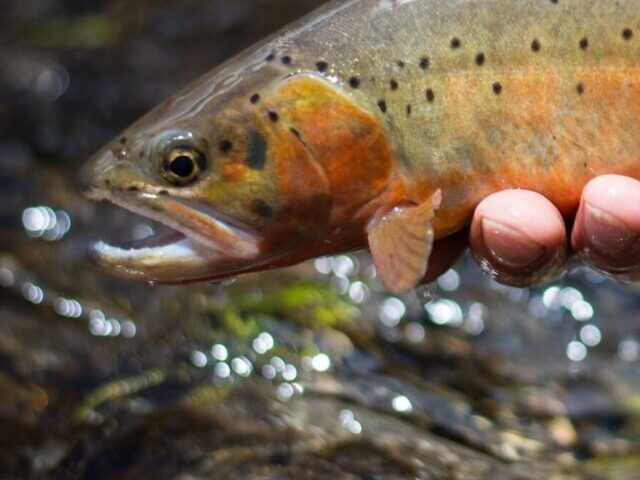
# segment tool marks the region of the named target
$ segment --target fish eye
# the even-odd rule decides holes
[[[201,174],[206,167],[206,158],[203,152],[197,148],[189,145],[176,145],[167,149],[162,160],[161,169],[162,176],[165,180],[174,185],[181,186],[187,185],[195,181]]]

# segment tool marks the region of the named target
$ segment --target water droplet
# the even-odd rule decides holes
[[[206,354],[200,351],[196,350],[191,353],[191,361],[193,365],[199,368],[203,368],[207,366],[208,360]]]
[[[23,285],[22,290],[23,297],[30,302],[34,304],[40,304],[44,299],[44,293],[42,289],[38,286],[30,282],[28,282]]]
[[[635,339],[631,338],[627,338],[619,343],[618,348],[618,355],[623,361],[630,362],[634,362],[640,360],[640,343]]]
[[[328,370],[331,366],[331,361],[328,355],[324,353],[320,353],[316,355],[311,359],[311,365],[313,369],[319,372],[324,372]]]
[[[287,364],[282,374],[283,379],[287,381],[292,381],[296,379],[297,377],[297,370],[294,365],[288,364]]]
[[[580,362],[585,360],[587,356],[587,350],[586,346],[582,343],[578,341],[571,341],[567,346],[566,353],[568,358],[572,361],[576,362]]]
[[[348,291],[348,295],[352,302],[356,304],[360,304],[364,302],[368,299],[370,295],[370,291],[367,285],[360,281],[356,281],[351,284]]]
[[[586,346],[590,347],[594,347],[600,344],[602,340],[602,334],[600,330],[597,326],[593,325],[585,325],[580,331],[579,335],[580,339]]]
[[[252,365],[250,361],[245,357],[241,356],[242,357],[236,357],[231,360],[231,367],[234,372],[239,375],[243,377],[248,377],[252,370]]]
[[[277,398],[281,401],[289,401],[293,396],[295,392],[293,386],[288,383],[283,383],[278,386],[276,394],[277,394]]]
[[[406,306],[403,301],[395,297],[390,297],[384,300],[379,308],[379,317],[383,324],[389,327],[393,327],[397,326],[406,313]]]
[[[428,284],[423,284],[418,286],[413,290],[419,302],[426,303],[432,301],[435,297],[435,293],[436,285],[432,283]]]
[[[461,307],[457,302],[447,299],[440,299],[427,304],[425,307],[432,322],[438,325],[459,326],[463,324],[463,316]]]
[[[227,360],[228,356],[228,351],[227,349],[224,345],[220,344],[215,344],[211,349],[211,353],[214,358],[219,361],[223,361]]]
[[[424,326],[419,323],[415,322],[411,322],[406,325],[405,330],[405,336],[409,342],[416,343],[421,342],[425,339],[426,333]]]
[[[406,396],[402,395],[398,395],[392,399],[391,404],[392,408],[396,411],[400,413],[410,413],[413,409],[412,403]]]
[[[577,321],[588,321],[592,319],[594,315],[594,310],[591,304],[583,300],[579,300],[572,304],[570,308],[572,317]]]
[[[268,364],[267,364],[262,367],[261,371],[264,378],[271,380],[275,379],[277,373],[275,369],[272,365]]]
[[[224,362],[219,362],[215,365],[214,370],[214,375],[220,378],[224,379],[228,378],[231,374],[231,370],[228,364]]]
[[[451,292],[455,291],[460,287],[461,281],[460,276],[457,271],[453,269],[449,269],[447,272],[440,276],[437,280],[437,285],[443,290],[447,292]]]

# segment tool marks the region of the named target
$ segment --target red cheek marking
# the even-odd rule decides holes
[[[237,163],[230,163],[222,166],[222,176],[224,181],[235,183],[242,181],[245,177],[247,173],[248,169],[245,165]]]
[[[284,122],[296,128],[305,143],[323,169],[327,177],[334,206],[332,216],[334,220],[350,218],[358,209],[388,188],[395,162],[394,154],[386,136],[384,129],[377,117],[361,108],[339,89],[323,80],[308,76],[300,76],[289,81],[277,92],[276,106]]]

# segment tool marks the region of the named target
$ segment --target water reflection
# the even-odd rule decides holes
[[[215,376],[222,379],[226,379],[230,377],[231,373],[231,369],[229,365],[225,362],[219,362],[215,364],[214,371]]]
[[[586,359],[588,352],[586,346],[582,343],[576,340],[569,342],[566,349],[566,354],[569,359],[574,362],[580,362]]]
[[[62,317],[82,320],[86,322],[87,329],[93,336],[112,337],[119,336],[125,338],[132,338],[136,336],[137,328],[133,319],[109,317],[99,308],[86,308],[81,299],[67,297],[45,287],[32,280],[26,280],[27,275],[16,266],[15,261],[11,261],[12,266],[6,265],[0,266],[0,287],[14,291],[31,304],[38,305],[44,305],[57,315]]]
[[[392,398],[391,405],[394,410],[399,413],[409,413],[413,410],[413,406],[409,398],[403,395],[399,395]]]
[[[71,228],[71,218],[68,213],[63,210],[54,211],[51,207],[45,206],[40,206],[36,207],[29,207],[22,212],[22,223],[28,235],[37,238],[42,238],[48,241],[56,241],[60,240],[68,233]]]
[[[342,426],[348,431],[353,434],[357,435],[361,434],[363,429],[361,423],[357,420],[353,411],[346,409],[342,409],[339,414],[339,420]]]
[[[633,338],[626,338],[620,342],[617,349],[619,357],[623,360],[627,362],[636,362],[640,361],[640,343],[637,339]]]

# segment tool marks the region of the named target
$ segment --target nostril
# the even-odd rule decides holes
[[[118,161],[124,161],[128,159],[129,157],[130,152],[127,146],[117,145],[112,148],[111,152],[114,158]]]

